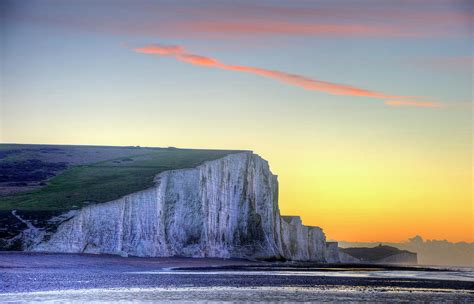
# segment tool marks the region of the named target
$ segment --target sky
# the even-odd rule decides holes
[[[0,4],[0,50],[1,70],[0,141],[7,143],[25,143],[172,146],[190,148],[249,149],[268,160],[273,173],[278,175],[280,187],[280,212],[287,215],[301,215],[304,224],[321,226],[329,239],[359,242],[381,241],[398,242],[420,234],[425,239],[474,242],[472,191],[472,131],[473,3],[467,0],[264,1],[50,1],[2,0]]]

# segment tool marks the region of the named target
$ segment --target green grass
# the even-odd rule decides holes
[[[68,169],[50,180],[47,186],[31,192],[17,194],[0,198],[0,210],[37,210],[60,211],[80,208],[88,204],[104,202],[120,198],[125,195],[145,189],[152,186],[155,175],[166,170],[188,168],[197,166],[205,161],[217,159],[238,151],[212,150],[165,149],[150,154],[125,157],[97,163],[90,165],[76,166]]]

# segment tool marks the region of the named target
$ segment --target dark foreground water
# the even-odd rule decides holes
[[[474,269],[452,269],[412,268],[372,266],[344,266],[281,264],[260,263],[237,260],[167,258],[146,259],[142,258],[125,258],[110,256],[8,253],[0,253],[0,302],[5,303],[38,302],[77,302],[81,303],[102,302],[126,302],[133,301],[171,303],[186,302],[190,303],[295,302],[400,302],[404,303],[423,302],[474,302]]]

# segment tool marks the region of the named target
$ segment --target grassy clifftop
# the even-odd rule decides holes
[[[98,203],[113,200],[128,194],[145,189],[153,185],[153,179],[156,174],[167,170],[196,167],[205,161],[217,159],[239,151],[221,150],[205,150],[164,148],[62,146],[0,145],[0,167],[5,168],[4,173],[0,173],[0,188],[18,188],[23,191],[6,192],[0,198],[0,210],[53,211],[76,209],[92,203]]]

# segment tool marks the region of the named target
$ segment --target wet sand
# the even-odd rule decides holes
[[[316,265],[288,263],[273,263],[242,260],[179,258],[143,258],[100,255],[17,253],[0,253],[0,297],[3,302],[56,301],[128,301],[132,300],[169,302],[189,300],[198,301],[225,302],[258,301],[262,302],[285,301],[291,302],[334,301],[379,301],[400,302],[411,301],[447,301],[474,302],[474,276],[472,271],[459,271],[414,267],[396,267],[376,265]]]

